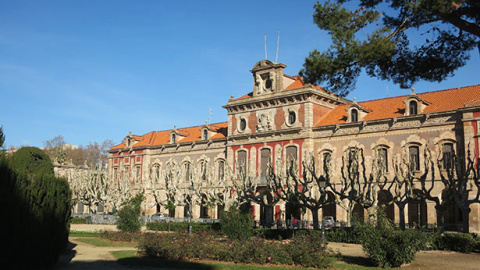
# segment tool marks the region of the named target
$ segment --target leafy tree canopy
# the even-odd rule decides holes
[[[326,82],[329,89],[344,97],[355,87],[356,79],[364,69],[368,75],[399,84],[403,88],[408,88],[418,80],[435,81],[442,81],[460,67],[464,66],[469,58],[469,52],[476,47],[480,48],[480,1],[476,0],[360,0],[357,10],[349,10],[344,6],[352,6],[349,0],[340,0],[333,3],[327,1],[323,4],[318,2],[314,7],[314,21],[320,29],[329,31],[333,44],[324,52],[313,50],[305,60],[304,67],[300,72],[307,82],[320,84]],[[414,40],[421,45],[415,46],[410,43]]]
[[[0,148],[2,148],[5,140],[5,137],[3,131],[3,126],[0,126]]]
[[[53,166],[51,160],[47,154],[39,148],[33,147],[22,147],[15,152],[9,159],[10,166],[15,172],[23,174],[32,175],[48,174],[53,175],[54,173]]]

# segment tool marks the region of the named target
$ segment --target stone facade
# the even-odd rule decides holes
[[[187,163],[200,169],[205,163],[214,168],[213,177],[218,177],[219,164],[234,171],[241,166],[252,180],[263,181],[266,162],[280,160],[285,166],[289,158],[295,158],[300,169],[307,156],[314,155],[320,169],[328,156],[333,171],[332,181],[339,185],[342,160],[349,148],[358,147],[363,149],[368,171],[379,155],[386,160],[386,176],[394,177],[393,160],[408,156],[417,158],[416,174],[420,175],[425,170],[422,152],[428,147],[433,157],[439,157],[448,150],[463,158],[467,155],[468,149],[478,158],[479,148],[478,141],[480,125],[480,85],[418,94],[413,91],[411,95],[360,102],[347,100],[315,85],[305,84],[301,77],[284,75],[283,71],[286,66],[262,59],[251,70],[253,77],[253,92],[241,97],[229,99],[224,107],[228,113],[228,122],[149,133],[141,136],[128,134],[123,143],[110,149],[109,170],[112,175],[134,170],[144,180],[153,167],[163,170],[168,162]],[[432,225],[436,223],[435,205],[428,201],[415,204],[411,203],[406,209],[406,224]],[[262,223],[288,217],[284,204],[280,203],[268,212],[257,205],[253,206],[254,217]],[[470,231],[480,232],[480,204],[472,204],[470,216]],[[333,215],[339,221],[347,221],[347,212],[339,204],[325,208],[323,215]],[[219,209],[202,210],[198,205],[193,208],[193,217],[209,216],[216,218]],[[456,208],[446,219],[446,224],[454,228],[462,221]],[[393,205],[387,214],[398,223],[398,209]],[[148,208],[147,214],[165,210],[160,206]],[[180,206],[175,209],[175,216],[182,217],[185,210]],[[433,193],[442,195],[443,187],[438,182]],[[307,212],[298,218],[311,220],[311,214]],[[163,189],[161,182],[154,189]],[[436,169],[437,176],[443,172]],[[476,192],[475,186],[470,195]],[[147,204],[152,202],[151,197]]]

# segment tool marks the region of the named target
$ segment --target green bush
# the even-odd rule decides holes
[[[274,241],[269,241],[259,238],[252,238],[248,240],[219,240],[216,235],[206,232],[202,232],[194,234],[181,233],[163,234],[146,234],[139,243],[139,248],[146,256],[170,260],[197,259],[217,260],[241,263],[299,265],[306,267],[312,267],[325,268],[332,265],[334,259],[322,246],[319,238],[315,236],[302,236],[288,242]]]
[[[126,242],[139,242],[142,236],[141,233],[133,233],[118,231],[102,231],[99,236],[104,239],[111,240],[109,241]]]
[[[68,243],[71,195],[68,183],[65,179],[57,178],[53,175],[52,165],[47,155],[37,148],[28,147],[20,149],[7,160],[0,156],[0,204],[4,206],[3,216],[8,222],[4,222],[0,231],[0,251],[0,265],[6,269],[24,269],[45,268],[57,261],[59,255],[66,247]]]
[[[466,233],[459,233],[455,234],[450,234],[438,235],[435,239],[433,245],[435,249],[444,250],[456,251],[461,252],[480,252],[480,241],[474,237],[474,235]]]
[[[184,222],[151,222],[146,224],[146,228],[149,230],[156,231],[177,231],[179,232],[188,230],[188,224],[190,223]],[[211,229],[215,231],[219,231],[220,229],[220,223],[215,223],[211,225],[208,224],[192,223],[192,232],[196,232],[209,230]]]
[[[237,207],[231,206],[228,212],[223,212],[221,215],[221,233],[225,235],[231,239],[248,239],[252,237],[254,233],[254,224],[250,213],[242,213]]]
[[[117,223],[117,227],[120,231],[134,233],[140,231],[141,227],[140,216],[140,210],[141,212],[140,206],[143,199],[143,194],[139,194],[133,198],[118,211],[117,216],[118,218]]]
[[[376,227],[373,223],[356,224],[355,231],[360,236],[364,250],[368,255],[373,264],[384,267],[387,266],[394,267],[398,267],[403,264],[410,263],[415,257],[415,255],[418,251],[426,248],[426,244],[430,242],[428,235],[420,231],[416,231],[412,229],[404,230],[396,230],[387,218],[382,214],[378,214],[378,221]]]
[[[54,175],[54,171],[53,166],[51,160],[47,154],[39,148],[35,147],[22,147],[15,152],[9,159],[9,167],[18,174],[24,174],[28,176],[35,175],[40,175],[45,174]]]
[[[87,219],[82,217],[73,217],[72,219],[71,217],[70,224],[87,224]]]

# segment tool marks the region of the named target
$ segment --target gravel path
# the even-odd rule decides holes
[[[56,269],[119,269],[125,269],[127,268],[118,264],[114,256],[109,252],[120,250],[135,250],[135,248],[129,247],[98,247],[78,241],[74,238],[70,238],[70,251],[60,257],[59,262]]]

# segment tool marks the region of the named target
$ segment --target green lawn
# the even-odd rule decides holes
[[[92,245],[99,247],[136,247],[137,243],[114,242],[102,239],[95,237],[81,237],[74,240],[78,241]]]
[[[285,270],[289,269],[310,270],[313,268],[293,268],[289,266],[282,267],[278,266],[265,266],[217,263],[202,263],[178,261],[169,261],[150,258],[144,258],[136,256],[136,251],[132,250],[123,250],[121,251],[112,251],[111,253],[117,258],[119,263],[126,266],[146,267],[163,268],[193,269],[218,270]],[[385,269],[383,268],[367,267],[355,265],[339,264],[334,264],[335,269],[365,270],[381,269]]]
[[[69,236],[70,237],[98,237],[101,233],[102,232],[86,231],[70,231]]]

